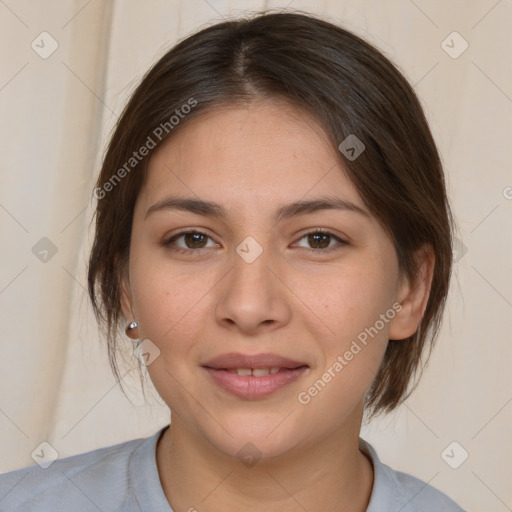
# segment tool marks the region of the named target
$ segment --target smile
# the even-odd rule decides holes
[[[248,355],[232,353],[222,355],[208,361],[202,365],[215,384],[225,391],[241,398],[250,399],[262,398],[270,395],[299,379],[309,368],[307,364],[272,354]]]

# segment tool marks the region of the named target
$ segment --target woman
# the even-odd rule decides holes
[[[412,476],[394,471],[380,461],[374,449],[359,436],[362,418],[393,410],[407,397],[435,339],[447,294],[451,267],[451,218],[440,159],[418,100],[408,82],[380,52],[350,32],[309,15],[282,12],[220,23],[196,33],[176,45],[148,72],[126,106],[110,142],[94,193],[97,202],[95,239],[89,262],[89,292],[98,320],[106,326],[110,362],[117,377],[118,326],[123,324],[160,395],[172,412],[172,423],[149,438],[131,441],[55,461],[49,466],[18,470],[1,476],[1,506],[8,510],[138,510],[165,511],[269,510],[404,511],[462,511],[444,494]]]

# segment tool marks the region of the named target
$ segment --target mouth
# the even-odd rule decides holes
[[[273,354],[266,354],[248,355],[232,353],[222,355],[208,361],[201,366],[207,371],[214,383],[227,392],[241,398],[250,399],[262,398],[272,394],[295,381],[305,373],[309,367],[306,363],[293,360]]]

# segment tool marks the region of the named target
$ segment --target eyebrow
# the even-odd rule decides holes
[[[297,216],[324,210],[331,210],[346,211],[359,214],[367,218],[371,218],[369,212],[349,201],[333,196],[323,196],[310,200],[297,201],[283,205],[276,209],[274,216],[275,221],[279,221]],[[193,213],[204,216],[218,218],[224,220],[228,215],[226,209],[221,205],[217,203],[194,198],[187,198],[174,196],[170,196],[161,200],[149,207],[145,216],[146,220],[150,214],[160,211],[173,210],[179,210]]]

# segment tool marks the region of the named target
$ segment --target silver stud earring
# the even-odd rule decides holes
[[[138,327],[138,323],[135,321],[131,321],[133,322],[129,323],[125,329],[125,332],[128,337],[130,336],[130,331]]]

